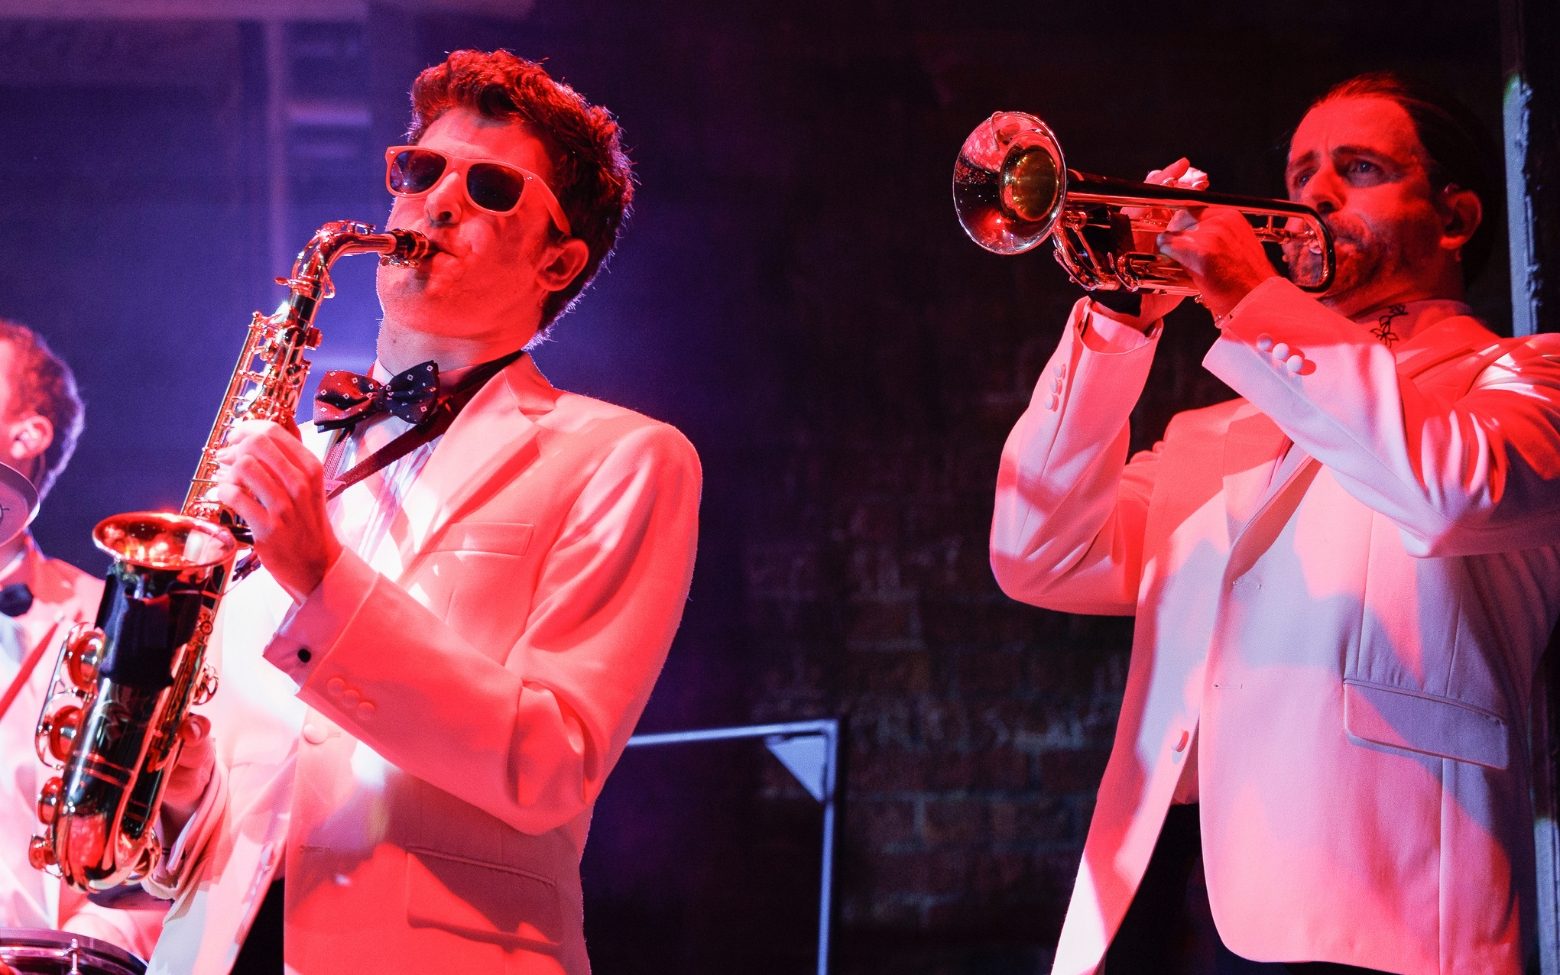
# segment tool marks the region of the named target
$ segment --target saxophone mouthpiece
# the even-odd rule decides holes
[[[387,231],[395,239],[395,247],[381,256],[381,266],[416,267],[440,249],[423,234],[413,231],[401,229]]]

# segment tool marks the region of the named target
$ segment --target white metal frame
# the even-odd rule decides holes
[[[840,722],[837,718],[664,733],[634,735],[628,742],[629,748],[744,739],[762,739],[767,747],[822,806],[821,876],[819,888],[819,921],[816,966],[816,975],[828,975],[829,970],[840,732]]]

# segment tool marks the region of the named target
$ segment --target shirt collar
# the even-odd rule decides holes
[[[472,365],[447,371],[440,367],[438,374],[440,389],[448,389],[458,382],[476,366]],[[370,377],[382,384],[389,381],[394,375],[376,358],[370,370]]]
[[[23,535],[23,547],[4,565],[0,565],[0,586],[8,585],[20,582],[31,585],[33,581],[35,563],[41,556],[35,540],[29,531]]]

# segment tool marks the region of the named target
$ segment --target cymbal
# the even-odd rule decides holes
[[[10,541],[22,532],[37,512],[39,500],[36,489],[26,476],[9,466],[0,463],[0,544]]]

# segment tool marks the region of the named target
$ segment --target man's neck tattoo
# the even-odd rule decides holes
[[[1378,318],[1376,326],[1372,328],[1372,334],[1390,349],[1401,337],[1393,330],[1393,320],[1407,315],[1406,304],[1395,304],[1388,307]]]

